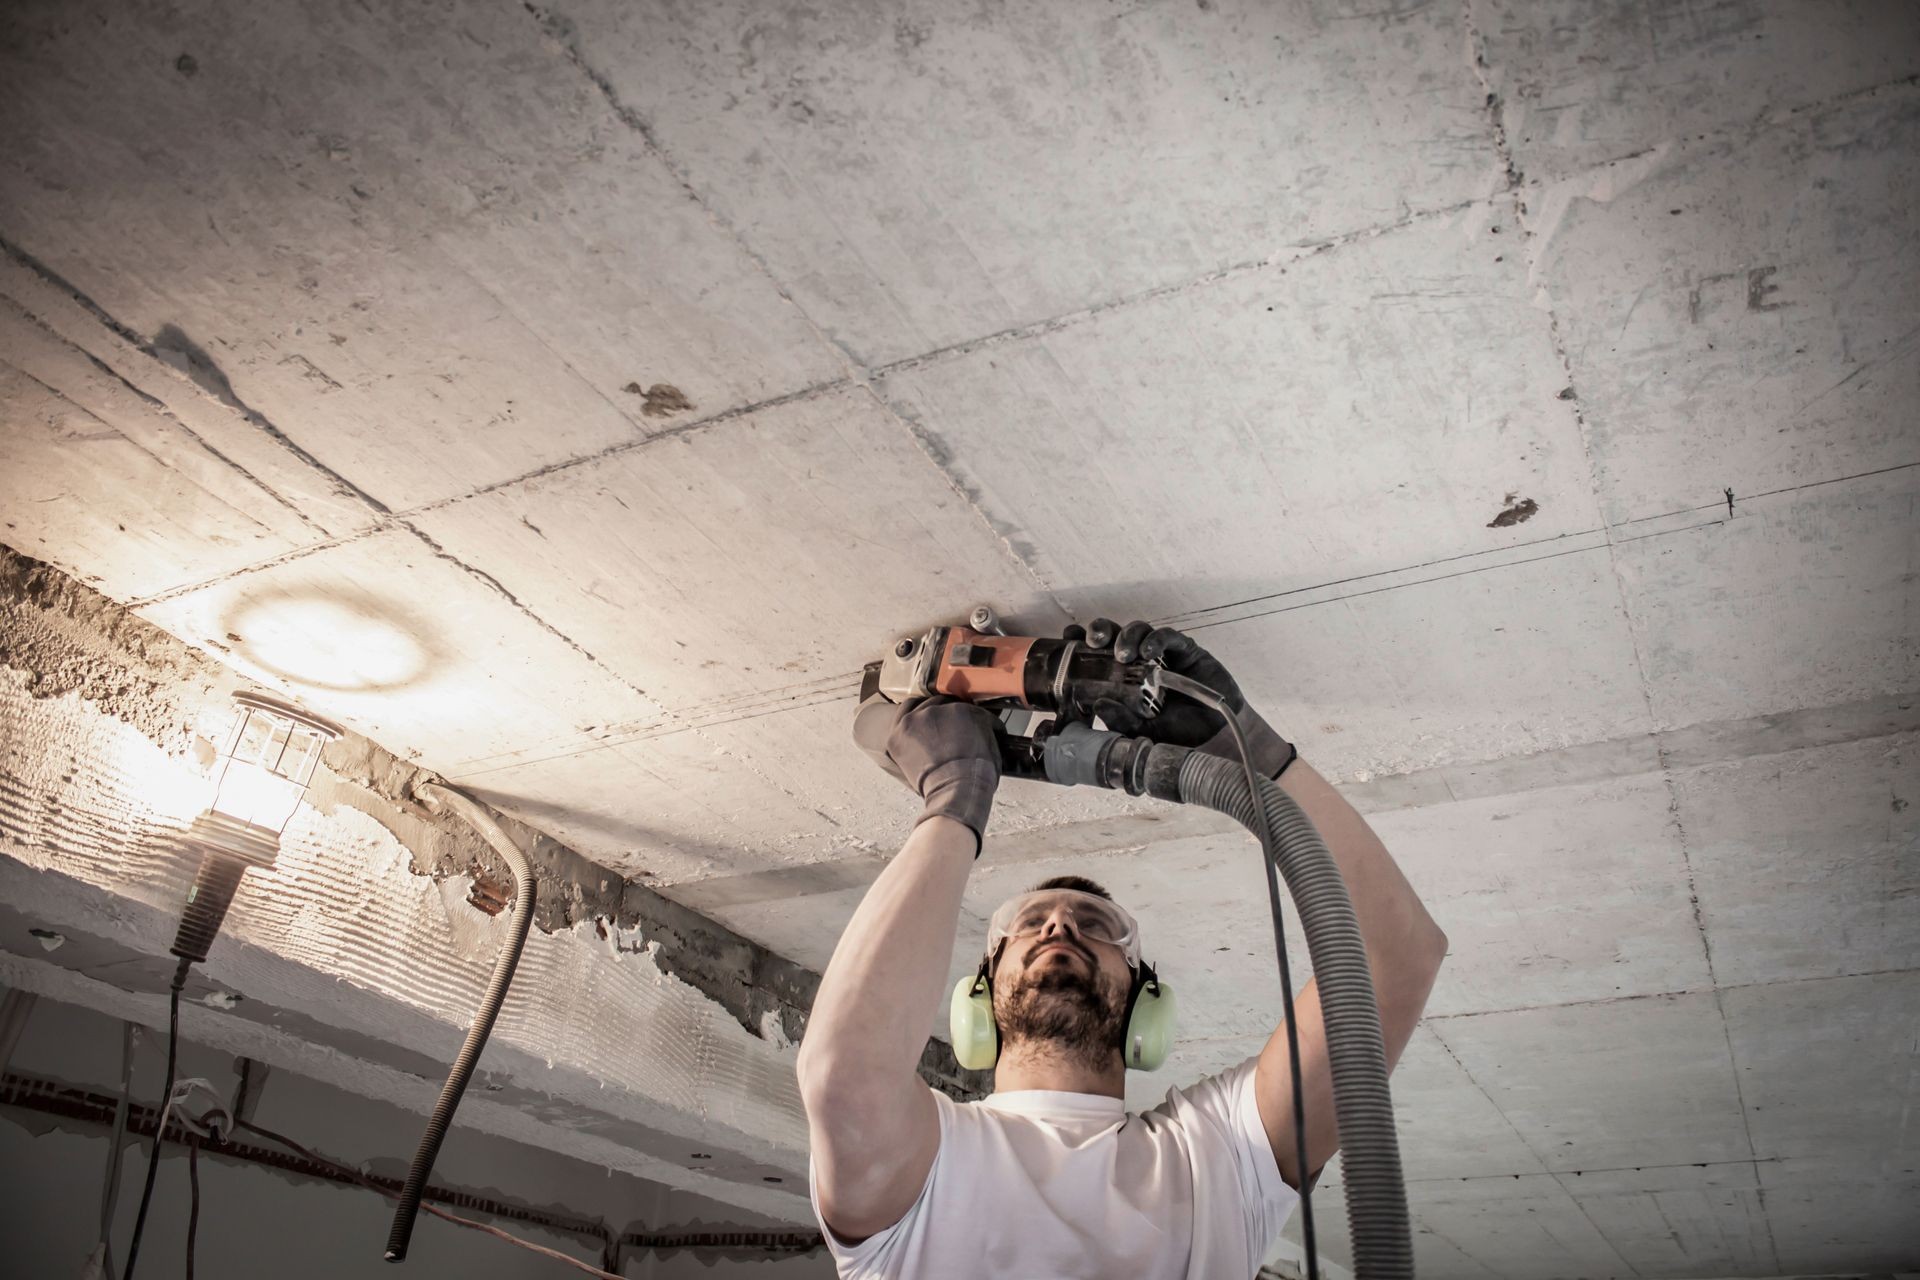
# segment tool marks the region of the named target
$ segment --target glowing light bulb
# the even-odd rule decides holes
[[[193,823],[192,837],[253,864],[270,865],[277,853],[278,841],[311,780],[324,744],[341,734],[336,726],[287,703],[250,692],[235,696],[241,714],[222,751],[212,806]]]

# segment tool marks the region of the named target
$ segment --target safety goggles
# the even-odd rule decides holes
[[[1052,920],[1059,918],[1070,920],[1078,936],[1121,947],[1130,966],[1137,967],[1140,961],[1139,931],[1132,916],[1114,903],[1090,893],[1065,888],[1034,891],[1010,899],[998,908],[988,924],[987,951],[992,956],[1006,940],[1018,941],[1043,934]]]

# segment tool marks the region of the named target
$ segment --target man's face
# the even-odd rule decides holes
[[[1061,1052],[1101,1069],[1119,1052],[1119,1038],[1132,976],[1124,946],[1089,935],[1103,931],[1087,920],[1084,902],[1076,913],[1074,902],[1064,894],[1057,902],[1044,902],[1018,922],[1014,932],[1004,939],[993,971],[994,1006],[1001,1033],[1010,1044],[1025,1041],[1049,1042]]]

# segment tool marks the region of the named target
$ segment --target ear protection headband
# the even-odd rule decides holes
[[[1160,980],[1154,967],[1142,961],[1134,971],[1120,1048],[1126,1069],[1149,1071],[1158,1069],[1168,1057],[1175,1037],[1176,1005],[1171,987]],[[993,1068],[999,1054],[999,1034],[992,1006],[991,955],[983,957],[975,974],[961,979],[954,989],[950,1003],[950,1032],[954,1054],[960,1066],[973,1071]]]

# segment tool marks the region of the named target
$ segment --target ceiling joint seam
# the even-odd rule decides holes
[[[311,531],[325,536],[327,531],[291,501],[235,460],[216,447],[177,415],[169,405],[148,393],[107,362],[61,334],[42,316],[30,310],[24,301],[9,294],[0,294],[1,298],[24,320],[61,347],[82,357],[97,370],[139,401],[152,412],[168,421],[205,453],[285,509]],[[22,368],[22,373],[56,396],[73,404],[98,418],[92,409]],[[163,469],[177,471],[170,463],[119,432]],[[8,248],[25,270],[36,269]],[[56,282],[52,279],[44,279],[52,287]]]
[[[878,380],[959,359],[982,350],[1045,336],[1075,327],[1109,313],[1151,303],[1296,263],[1345,246],[1377,238],[1430,221],[1458,214],[1490,202],[1485,196],[1411,212],[1387,222],[1284,246],[1261,257],[1219,267],[1193,277],[1080,307],[1054,316],[967,339],[876,367],[870,375]]]
[[[732,220],[722,215],[693,183],[690,172],[665,147],[649,121],[621,97],[608,76],[587,60],[576,25],[557,9],[523,0],[522,6],[546,38],[554,44],[566,59],[596,90],[616,120],[631,131],[708,221],[750,261],[778,296],[828,350],[835,352],[856,378],[862,370],[861,362],[842,342],[830,334],[816,321]]]
[[[378,515],[390,514],[389,508],[341,474],[319,460],[270,419],[241,399],[224,373],[202,352],[179,350],[145,338],[120,321],[81,290],[4,236],[0,236],[0,251],[53,288],[61,291],[133,347],[191,384],[199,392],[227,406],[324,479],[340,495],[360,503]],[[184,372],[162,353],[170,351],[191,363],[206,365],[210,378],[220,384],[212,387]]]
[[[496,577],[448,552],[443,546],[414,524],[401,519],[398,524],[416,537],[435,557],[451,564],[499,596],[542,630],[560,641],[592,664],[599,670],[642,698],[652,699],[644,691],[633,685],[578,642],[545,619],[512,592]]]
[[[562,459],[506,479],[489,483],[459,494],[426,502],[396,513],[399,517],[410,517],[432,513],[473,499],[516,488],[559,474],[666,442],[691,436],[753,414],[830,395],[848,390],[853,384],[847,377],[808,385],[800,389],[731,408],[634,439],[622,441],[593,452]]]
[[[237,569],[214,578],[181,585],[126,602],[124,607],[132,611],[170,602],[206,589],[277,568],[326,551],[355,544],[398,527],[398,523],[390,517],[380,517],[364,529],[303,546]]]
[[[918,419],[885,397],[869,378],[861,377],[859,383],[875,405],[909,437],[930,466],[954,495],[960,499],[1005,555],[1063,615],[1070,618],[1074,616],[1037,565],[1021,553],[1009,531],[989,514],[977,489],[963,479],[952,466],[949,452]]]

